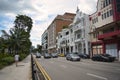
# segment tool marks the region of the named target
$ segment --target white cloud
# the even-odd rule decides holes
[[[97,0],[91,0],[93,1],[89,0],[81,0],[79,1],[79,5],[78,5],[80,10],[85,13],[90,14],[94,13],[96,10]]]
[[[6,16],[14,21],[16,15],[19,14],[25,14],[29,16],[33,19],[33,24],[34,22],[33,27],[31,32],[31,36],[30,38],[33,44],[33,45],[40,44],[41,44],[41,36],[42,34],[47,28],[50,24],[57,14],[61,14],[61,15],[65,13],[66,12],[76,13],[75,12],[78,5],[79,5],[80,10],[84,12],[89,14],[90,12],[90,14],[94,12],[96,8],[96,3],[97,5],[96,1],[98,0],[28,0],[30,1],[26,0],[22,0],[14,1],[16,0],[11,0],[11,2],[6,0],[6,1],[1,0],[0,3],[0,13],[1,11],[0,15],[2,16]],[[7,22],[2,24],[6,26],[9,26],[7,25],[12,26],[13,26],[13,23],[9,22],[5,21]]]

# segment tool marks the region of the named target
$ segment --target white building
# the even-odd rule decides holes
[[[69,29],[67,28],[63,29],[62,30],[62,31],[58,33],[57,42],[57,49],[58,53],[62,53],[67,54],[69,51],[69,45],[70,47],[69,41],[70,37],[69,33]]]
[[[57,46],[59,50],[58,49],[59,53],[64,53],[64,54],[73,52],[84,53],[89,54],[90,48],[89,41],[90,43],[89,34],[90,29],[89,28],[90,24],[89,19],[89,15],[86,14],[79,11],[79,9],[77,9],[75,18],[74,19],[72,24],[70,24],[68,29],[64,29],[60,32],[59,33],[57,41],[58,45],[57,43],[58,46]]]
[[[48,52],[48,33],[46,29],[42,35],[42,52],[44,53]]]
[[[73,22],[70,26],[70,38],[71,36],[70,42],[71,52],[73,52],[84,53],[89,54],[90,48],[90,43],[89,45],[90,41],[89,35],[90,27],[89,29],[90,24],[89,19],[89,15],[86,14],[81,12],[80,10],[79,12],[79,8],[78,10],[77,8],[76,15]]]

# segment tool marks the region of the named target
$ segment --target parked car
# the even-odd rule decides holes
[[[53,58],[58,58],[58,53],[52,53],[51,56]]]
[[[59,53],[58,56],[63,57],[65,56],[64,53]]]
[[[116,58],[108,54],[97,54],[95,55],[91,58],[93,61],[98,61],[109,62],[113,62],[115,59]]]
[[[115,61],[116,57],[113,56],[109,54],[101,54],[102,56],[107,57],[109,58],[109,62],[111,62]]]
[[[87,54],[81,53],[79,54],[78,54],[81,58],[88,59],[91,57]]]
[[[75,52],[74,54],[76,54],[80,57],[86,59],[90,58],[90,56],[88,54]]]
[[[41,58],[41,54],[37,52],[36,54],[36,58]]]
[[[76,54],[74,54],[70,53],[72,54],[67,54],[66,57],[67,60],[74,61],[80,61],[80,57]]]
[[[44,58],[51,58],[51,55],[48,53],[44,53]]]

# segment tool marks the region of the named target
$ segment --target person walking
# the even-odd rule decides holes
[[[18,66],[19,56],[17,53],[15,56],[15,60],[16,68]]]

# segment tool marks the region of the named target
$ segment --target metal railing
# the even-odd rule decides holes
[[[31,66],[32,76],[32,80],[51,80],[51,78],[50,77],[40,64],[35,57],[33,57],[32,53],[31,56]]]

